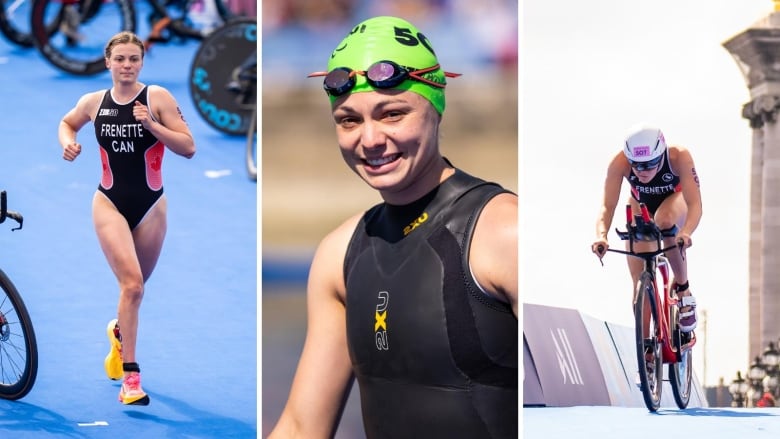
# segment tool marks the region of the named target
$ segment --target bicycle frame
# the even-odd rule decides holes
[[[625,232],[616,229],[618,236],[629,243],[629,251],[607,249],[611,251],[644,260],[644,272],[649,274],[653,283],[653,294],[649,299],[652,307],[659,311],[659,333],[651,335],[661,342],[663,363],[667,364],[681,361],[683,352],[690,349],[697,343],[695,333],[690,332],[690,339],[683,343],[678,329],[672,334],[672,315],[676,314],[679,300],[676,294],[672,289],[669,261],[664,255],[666,251],[677,248],[678,244],[663,248],[663,238],[676,236],[677,227],[661,231],[654,223],[645,204],[640,203],[640,215],[634,215],[633,210],[630,204],[626,206],[626,220],[627,228]],[[656,251],[638,252],[634,250],[634,245],[637,241],[656,242]],[[657,272],[660,272],[663,289],[659,289]]]

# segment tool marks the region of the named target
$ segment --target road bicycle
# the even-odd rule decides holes
[[[19,292],[6,274],[0,269],[0,398],[12,400],[17,400],[25,396],[32,388],[37,377],[38,361],[37,343],[30,316]],[[17,222],[18,226],[11,231],[20,230],[23,224],[23,216],[17,212],[7,210],[7,196],[5,191],[0,191],[0,224],[9,218]]]
[[[121,31],[130,31],[135,33],[138,26],[136,14],[146,15],[150,30],[144,41],[147,51],[153,43],[166,42],[176,39],[202,39],[214,29],[231,18],[232,14],[222,0],[149,0],[143,3],[132,0],[0,0],[0,31],[11,41],[23,47],[36,47],[46,60],[59,69],[75,75],[94,75],[106,71],[104,56],[104,46],[113,35]]]
[[[654,412],[660,408],[663,380],[663,365],[668,363],[668,377],[676,405],[681,409],[686,409],[690,398],[692,387],[692,349],[696,342],[695,332],[681,332],[679,321],[680,300],[670,274],[670,264],[664,253],[675,248],[682,250],[682,242],[664,248],[663,238],[677,236],[677,226],[661,230],[652,219],[645,204],[640,202],[640,214],[635,215],[630,204],[626,206],[626,232],[615,229],[620,239],[629,242],[627,251],[608,248],[607,251],[624,254],[644,260],[644,268],[636,284],[634,303],[636,354],[639,376],[639,384],[645,404],[649,411]],[[640,241],[656,243],[656,251],[636,252],[633,246]],[[599,253],[603,253],[603,247],[599,247]]]
[[[214,31],[202,41],[195,55],[190,69],[189,88],[191,97],[199,115],[211,126],[224,134],[248,136],[245,159],[246,167],[250,179],[256,182],[257,176],[257,23],[255,18],[244,17],[232,20]]]

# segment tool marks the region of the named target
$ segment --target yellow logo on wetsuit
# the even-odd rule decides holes
[[[416,219],[410,224],[403,229],[404,236],[408,235],[410,233],[423,223],[428,220],[428,216],[427,212],[423,212],[423,213],[420,217]]]
[[[375,323],[374,327],[375,337],[375,343],[378,350],[389,350],[387,331],[387,324],[386,320],[387,316],[387,310],[389,299],[389,293],[386,291],[380,291],[378,295],[379,302],[376,307],[375,314]]]

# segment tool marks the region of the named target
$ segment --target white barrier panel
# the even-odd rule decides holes
[[[550,406],[597,405],[610,405],[610,400],[599,362],[579,313],[573,310],[528,304],[523,305],[524,339],[527,343],[531,358],[533,371],[537,374],[542,393],[544,405]],[[525,371],[525,379],[534,378],[531,372]],[[528,387],[524,382],[524,389]]]
[[[644,407],[641,391],[636,384],[636,357],[634,332],[633,328],[605,322],[569,309],[524,303],[524,393],[523,406],[548,406],[605,405],[628,407]],[[705,394],[694,371],[689,407],[708,407]],[[664,368],[664,382],[662,392],[662,407],[676,407],[669,382],[668,383],[668,366]]]

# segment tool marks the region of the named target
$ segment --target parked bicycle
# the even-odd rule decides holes
[[[628,251],[609,248],[606,250],[642,259],[644,263],[644,269],[637,282],[634,299],[635,335],[637,360],[639,376],[639,384],[646,407],[653,413],[660,408],[663,381],[663,365],[668,363],[668,376],[676,405],[681,409],[687,408],[692,388],[692,349],[696,342],[695,332],[681,332],[679,322],[679,298],[670,275],[670,267],[664,252],[680,247],[680,243],[664,248],[663,239],[676,236],[677,227],[661,230],[652,220],[645,204],[640,203],[640,215],[634,215],[630,204],[626,208],[626,231],[615,230],[620,238],[629,242]],[[634,250],[635,243],[640,241],[655,242],[656,250],[645,252],[638,252]],[[659,286],[658,277],[659,272],[661,281]]]
[[[0,31],[10,40],[23,47],[36,47],[47,61],[63,71],[77,75],[94,75],[105,71],[104,44],[115,34],[121,31],[137,32],[137,13],[147,17],[150,33],[144,38],[147,49],[154,43],[167,42],[173,39],[201,39],[233,16],[222,0],[149,0],[143,3],[132,0],[0,0]]]
[[[231,135],[247,135],[246,168],[250,178],[255,181],[257,177],[257,104],[257,22],[255,18],[244,17],[232,20],[216,30],[203,40],[193,60],[190,72],[190,94],[197,111],[209,125],[221,132]]]
[[[0,269],[0,327],[0,398],[12,400],[17,400],[25,396],[32,388],[37,377],[38,361],[37,343],[30,316],[19,292],[6,274]],[[17,222],[18,226],[11,230],[21,230],[23,223],[23,217],[19,212],[7,210],[7,196],[5,191],[0,191],[0,224],[9,218]]]

